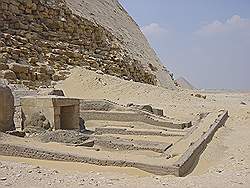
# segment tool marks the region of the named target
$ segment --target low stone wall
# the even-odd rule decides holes
[[[65,79],[70,74],[69,69],[73,66],[84,66],[92,70],[98,70],[105,74],[116,76],[124,79],[156,85],[157,83],[156,77],[149,67],[142,66],[139,61],[130,57],[122,43],[103,27],[73,13],[68,7],[64,0],[55,0],[51,1],[37,0],[1,0],[0,5],[0,76],[14,83],[22,83],[28,86],[39,86],[42,84],[50,84],[51,79],[56,81]]]
[[[190,172],[192,171],[192,170],[195,166],[196,162],[198,162],[199,158],[202,153],[206,148],[209,143],[212,139],[217,130],[224,125],[228,118],[228,111],[226,111],[216,119],[214,123],[210,126],[209,130],[202,135],[201,138],[191,145],[188,149],[174,165],[175,166],[179,168],[178,176],[184,176]]]
[[[148,135],[155,136],[172,137],[182,137],[186,134],[184,133],[180,133],[182,132],[176,133],[171,132],[153,131],[154,130],[150,131],[134,130],[128,130],[125,128],[112,128],[102,127],[100,128],[96,128],[95,131],[95,135],[110,134],[130,135]]]
[[[112,136],[107,137],[105,136],[95,136],[95,144],[104,148],[107,148],[115,150],[117,149],[122,150],[148,150],[160,153],[166,152],[165,151],[169,148],[174,144],[169,143],[159,142],[148,141],[138,140],[129,139],[119,138]]]
[[[170,128],[177,129],[183,129],[191,126],[191,123],[174,123],[162,120],[163,119],[154,119],[154,117],[152,116],[141,113],[129,112],[114,112],[94,111],[82,111],[80,114],[82,119],[83,118],[85,121],[92,120],[116,121],[133,122],[142,122],[153,125],[157,126]]]
[[[128,110],[127,108],[121,105],[111,101],[105,99],[101,100],[88,100],[82,99],[80,102],[80,110],[83,111],[91,111],[89,110],[98,111],[110,111],[114,110],[119,111],[124,111]]]
[[[132,167],[140,169],[145,171],[151,173],[158,175],[177,175],[178,173],[178,168],[173,166],[160,166],[147,164],[143,163],[139,163],[135,161],[118,160],[106,159],[99,159],[94,157],[87,157],[78,155],[74,155],[67,153],[62,153],[49,151],[40,149],[21,146],[0,143],[0,155],[11,156],[30,158],[34,159],[51,160],[70,162],[76,162],[85,163],[103,166],[109,166],[128,167]]]

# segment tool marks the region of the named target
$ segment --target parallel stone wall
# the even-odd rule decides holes
[[[81,119],[82,117],[85,121],[92,120],[112,121],[131,122],[142,122],[156,126],[163,127],[167,128],[180,129],[188,128],[192,126],[192,123],[190,122],[186,122],[174,123],[169,120],[168,121],[157,119],[154,118],[154,116],[146,115],[141,113],[121,112],[115,112],[97,111],[84,111],[80,112]]]
[[[63,0],[1,0],[0,5],[0,76],[14,82],[21,82],[29,86],[38,86],[42,84],[50,84],[51,80],[57,81],[65,79],[69,73],[69,69],[75,66],[84,66],[92,70],[99,70],[106,74],[112,75],[129,80],[156,85],[156,77],[149,68],[143,66],[138,60],[131,58],[123,47],[120,41],[104,28],[99,25],[72,13]]]
[[[179,168],[178,176],[185,176],[192,171],[195,167],[198,161],[200,156],[206,148],[208,144],[209,144],[217,130],[223,126],[224,126],[229,116],[228,113],[228,111],[225,111],[224,113],[220,115],[205,133],[194,143],[187,149],[179,159],[179,160],[175,162],[173,166],[175,166]]]
[[[139,130],[127,130],[127,128],[120,128],[102,127],[98,127],[100,128],[95,128],[95,135],[112,134],[129,135],[148,135],[155,136],[172,137],[182,137],[186,134],[182,132],[172,132],[164,131],[166,132],[159,131],[149,130],[151,131]]]
[[[151,173],[159,175],[174,175],[178,176],[178,168],[174,166],[160,166],[136,162],[136,161],[123,160],[105,159],[100,158],[96,157],[89,157],[82,155],[78,155],[66,153],[60,152],[62,153],[50,151],[42,149],[26,147],[27,146],[21,146],[8,144],[4,144],[0,143],[0,155],[22,157],[35,159],[50,160],[62,161],[71,162],[76,162],[85,163],[103,166],[109,166],[128,167],[132,167],[140,169],[145,171]]]
[[[100,146],[103,148],[106,148],[115,150],[119,149],[120,150],[148,150],[160,153],[166,152],[165,151],[172,146],[172,143],[158,142],[148,141],[128,139],[120,138],[112,136],[107,136],[109,137],[103,136],[95,136],[95,142],[94,140],[95,145]]]

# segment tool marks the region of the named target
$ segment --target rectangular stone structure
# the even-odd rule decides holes
[[[79,129],[80,106],[80,101],[79,99],[63,97],[61,96],[27,96],[29,97],[25,97],[21,98],[22,120],[24,123],[24,120],[32,116],[32,114],[36,113],[37,112],[41,112],[49,121],[53,128],[53,130],[64,129],[64,130]]]

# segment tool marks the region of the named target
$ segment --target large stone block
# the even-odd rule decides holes
[[[29,71],[29,66],[16,63],[12,63],[9,65],[9,69],[16,73],[28,73]]]
[[[4,63],[0,63],[0,70],[7,70],[8,68],[8,66]]]
[[[13,119],[14,113],[14,98],[10,89],[10,88],[0,82],[0,131],[9,131],[14,129],[14,123]]]
[[[17,79],[16,75],[13,71],[9,70],[6,70],[2,71],[2,76],[4,79],[11,80],[16,80]]]

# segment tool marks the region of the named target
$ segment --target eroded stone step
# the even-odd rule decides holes
[[[155,152],[162,153],[164,152],[173,145],[172,143],[156,142],[140,140],[128,139],[118,137],[114,137],[110,136],[109,137],[103,136],[96,136],[95,139],[95,145],[100,146],[104,148],[114,149],[123,150],[150,150]]]

